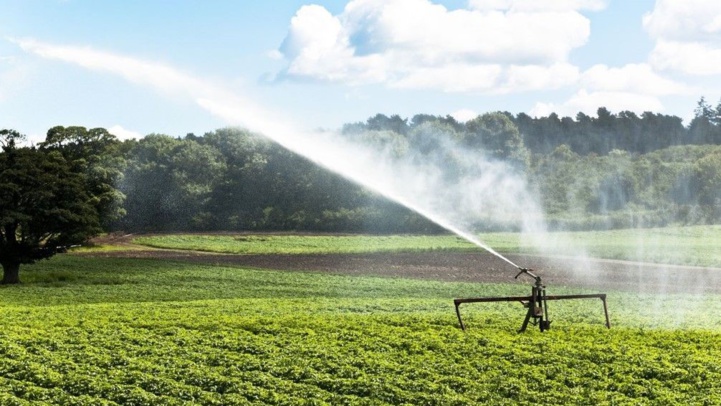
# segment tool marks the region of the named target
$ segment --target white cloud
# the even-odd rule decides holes
[[[334,16],[323,7],[315,5],[301,7],[293,18],[287,35],[279,51],[288,61],[288,66],[281,76],[287,78],[353,84],[382,83],[392,87],[439,89],[446,91],[510,92],[554,88],[573,82],[577,69],[567,63],[568,53],[586,43],[590,33],[590,21],[576,10],[581,8],[600,9],[606,2],[593,0],[535,1],[497,1],[490,7],[481,7],[480,3],[472,2],[467,9],[449,10],[428,0],[351,0],[340,15]]]
[[[391,87],[418,89],[437,89],[449,92],[484,90],[492,89],[498,82],[503,70],[502,66],[498,65],[477,65],[475,66],[465,64],[461,65],[452,65],[440,67],[419,68],[407,73],[390,84]]]
[[[10,39],[25,51],[49,59],[54,59],[74,63],[88,69],[100,71],[109,71],[120,75],[132,82],[140,84],[148,84],[160,90],[171,92],[176,92],[182,88],[176,85],[183,82],[186,92],[194,92],[204,87],[199,81],[179,71],[157,63],[148,62],[102,51],[98,51],[88,47],[68,46],[56,45],[42,42],[31,39]]]
[[[687,0],[683,1],[665,0],[657,0],[654,9],[643,17],[643,24],[645,29],[656,42],[655,47],[650,56],[649,60],[656,69],[671,70],[693,75],[721,75],[721,3],[717,0]]]
[[[597,91],[589,92],[585,89],[581,89],[568,100],[562,104],[546,103],[538,103],[530,110],[529,114],[533,116],[545,116],[554,112],[560,116],[569,116],[574,117],[579,111],[591,116],[595,115],[599,107],[606,107],[610,112],[631,111],[638,114],[648,111],[658,112],[663,110],[663,105],[657,97],[649,95],[619,91]]]
[[[554,89],[576,83],[579,77],[579,70],[577,67],[567,63],[556,63],[549,66],[529,65],[512,65],[507,70],[507,77],[504,90],[509,92],[515,89],[534,90]]]
[[[475,118],[479,115],[479,113],[475,111],[468,109],[461,109],[450,114],[453,118],[459,122],[463,123]]]
[[[661,70],[672,70],[694,75],[721,75],[721,46],[714,46],[696,42],[658,41],[650,57],[651,64]]]
[[[353,52],[343,32],[343,28],[339,20],[331,15],[325,8],[315,5],[302,7],[291,20],[290,33],[284,41],[279,50],[285,57],[291,59],[286,73],[291,76],[308,77],[318,80],[327,81],[372,82],[384,80],[384,68],[378,65],[384,62],[379,58],[374,56],[362,57],[353,57]]]
[[[664,107],[659,97],[673,95],[687,95],[695,91],[690,87],[667,78],[655,72],[650,64],[628,64],[621,67],[610,67],[601,64],[593,66],[579,75],[579,90],[565,102],[559,104],[537,102],[529,113],[535,116],[545,116],[554,112],[561,115],[574,117],[579,111],[589,115],[594,115],[599,107],[605,107],[615,112],[628,110],[639,114],[645,111],[662,111]]]
[[[657,39],[682,41],[685,42],[721,40],[721,2],[714,0],[657,0],[653,10],[643,16],[643,26],[652,38]]]
[[[654,71],[650,65],[646,64],[629,64],[619,68],[612,68],[605,65],[595,65],[583,73],[580,82],[582,86],[593,91],[602,91],[634,93],[657,96],[676,94],[685,94],[691,91],[688,86],[663,77]]]
[[[139,133],[134,131],[128,130],[119,125],[114,125],[114,126],[107,128],[108,132],[116,136],[120,140],[139,139],[144,137]]]

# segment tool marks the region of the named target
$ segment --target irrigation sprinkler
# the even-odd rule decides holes
[[[526,275],[534,279],[535,282],[532,287],[530,296],[488,297],[454,299],[455,309],[461,329],[465,331],[466,327],[462,320],[459,307],[464,303],[495,302],[520,302],[528,309],[522,325],[518,332],[524,332],[531,320],[534,325],[538,325],[542,333],[550,328],[551,321],[549,320],[547,302],[555,300],[589,299],[596,298],[600,299],[603,305],[607,328],[610,328],[610,322],[608,313],[605,293],[591,294],[561,295],[547,295],[545,286],[542,282],[541,277],[533,273],[533,269],[522,268],[518,267],[520,272],[515,276],[515,279],[522,275]]]

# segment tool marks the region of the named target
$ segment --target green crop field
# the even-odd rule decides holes
[[[493,285],[259,270],[147,259],[94,258],[66,255],[22,268],[23,286],[0,287],[3,327],[0,333],[0,405],[60,404],[87,405],[253,405],[343,405],[612,404],[721,404],[721,321],[718,316],[719,295],[681,295],[659,296],[608,292],[613,329],[605,329],[600,301],[553,302],[553,329],[542,334],[536,328],[517,335],[525,310],[517,303],[470,305],[463,309],[469,328],[465,333],[457,327],[452,297],[527,294],[527,285]]]
[[[676,227],[585,232],[550,233],[535,239],[531,236],[525,236],[515,233],[488,233],[479,235],[480,239],[501,253],[586,253],[596,258],[622,259],[669,264],[721,267],[721,226],[695,226],[691,227]],[[135,238],[134,242],[152,247],[238,254],[259,254],[280,253],[284,254],[388,252],[397,251],[425,251],[429,250],[476,251],[480,249],[461,238],[449,235],[429,236],[357,236],[237,235],[207,235],[187,234],[178,235],[143,236]]]

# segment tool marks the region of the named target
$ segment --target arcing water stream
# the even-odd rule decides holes
[[[231,125],[237,125],[265,135],[289,150],[304,156],[316,163],[407,207],[515,267],[520,268],[477,238],[478,224],[496,224],[530,232],[538,236],[532,243],[538,246],[546,246],[550,243],[554,248],[573,249],[568,254],[576,258],[575,272],[585,272],[584,277],[588,277],[589,263],[584,251],[580,256],[577,246],[556,238],[548,239],[543,227],[543,217],[536,198],[529,190],[523,177],[501,164],[486,160],[479,154],[449,145],[444,152],[437,155],[439,159],[429,160],[425,156],[398,160],[388,153],[382,153],[333,134],[298,131],[299,126],[280,122],[283,114],[269,114],[261,109],[255,101],[241,99],[227,89],[226,83],[219,85],[187,74],[169,66],[85,47],[59,45],[28,39],[10,39],[24,50],[41,58],[59,60],[93,71],[103,71],[122,77],[131,83],[153,89],[161,94],[192,101],[204,110]],[[649,319],[657,321],[658,308],[668,308],[670,303],[675,303],[670,310],[678,315],[675,320],[684,320],[686,314],[694,314],[694,304],[678,306],[678,302],[668,302],[661,294],[654,305],[643,304],[642,311],[654,309]],[[448,182],[445,156],[461,162],[461,175]],[[698,291],[718,280],[718,277],[711,277],[689,284]],[[662,286],[670,284],[665,278]]]
[[[412,203],[403,201],[402,199],[398,197],[388,196],[384,194],[384,196],[399,203],[421,215],[447,230],[496,256],[516,268],[520,268],[520,267],[498,252],[483,242],[470,232],[467,232],[449,223],[443,218],[432,213],[428,212],[421,208],[415,207]]]
[[[198,101],[201,106],[223,116],[230,122],[238,123],[240,117],[247,118],[240,121],[246,128],[264,135],[291,151],[301,155],[320,165],[416,212],[449,231],[496,256],[516,268],[520,267],[478,239],[470,229],[479,216],[490,222],[523,224],[531,214],[538,213],[537,206],[529,199],[525,181],[505,164],[487,160],[480,154],[462,150],[459,146],[446,144],[444,157],[450,156],[457,162],[465,162],[466,175],[449,182],[444,172],[446,163],[426,156],[416,159],[391,157],[390,152],[372,148],[332,133],[322,132],[302,132],[283,125],[276,120],[263,119],[264,115],[257,111],[250,116],[246,108],[230,105],[218,105],[206,99]]]
[[[449,141],[444,144],[444,151],[431,156],[409,156],[399,159],[388,151],[370,148],[366,145],[330,133],[297,131],[300,127],[281,122],[282,114],[270,114],[259,107],[257,103],[242,99],[220,86],[189,75],[167,66],[83,47],[54,45],[30,39],[11,40],[25,50],[44,58],[62,60],[94,71],[101,70],[121,76],[130,82],[151,87],[162,93],[194,100],[201,108],[233,125],[239,125],[268,137],[287,149],[303,156],[320,165],[405,206],[512,265],[518,266],[479,240],[473,233],[475,223],[496,224],[526,229],[542,217],[534,199],[530,198],[524,179],[504,164],[488,160],[476,151],[467,151]],[[455,172],[453,176],[449,176],[448,166],[452,160]],[[438,139],[450,139],[439,134]]]

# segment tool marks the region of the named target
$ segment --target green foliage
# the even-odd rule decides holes
[[[712,153],[707,155],[695,162],[694,169],[694,173],[697,184],[696,187],[698,191],[700,203],[712,206],[721,206],[721,150],[717,150]]]
[[[122,204],[125,197],[116,187],[122,178],[123,171],[126,163],[120,141],[113,135],[103,128],[94,128],[89,130],[84,127],[76,126],[67,127],[57,126],[48,130],[45,141],[39,143],[39,149],[43,151],[55,151],[61,153],[71,167],[73,171],[84,176],[85,189],[92,198],[91,202],[95,207],[100,217],[101,224],[106,227],[121,218],[125,213]]]
[[[473,148],[478,148],[487,152],[493,157],[497,159],[505,160],[524,169],[527,164],[529,157],[521,135],[517,127],[508,116],[500,112],[482,114],[466,123],[466,131],[463,137],[463,143]]]
[[[718,157],[721,153],[721,146],[678,146],[639,156],[620,151],[613,151],[605,156],[580,157],[565,147],[560,147],[548,157],[537,157],[530,171],[532,179],[542,197],[542,203],[547,213],[551,229],[581,230],[588,229],[609,229],[664,226],[671,224],[716,224],[721,217],[721,200],[718,193],[720,183],[717,178]]]
[[[174,230],[195,228],[200,229],[206,228],[203,219],[205,205],[214,189],[220,182],[220,177],[225,168],[218,151],[198,143],[192,139],[177,139],[164,135],[150,134],[134,144],[128,154],[128,167],[121,189],[128,197],[126,204],[128,214],[121,223],[123,227],[134,230]]]
[[[271,230],[365,231],[384,232],[426,232],[438,229],[418,215],[365,190],[357,185],[306,160],[257,135],[244,130],[228,128],[215,131],[200,137],[190,135],[180,140],[162,135],[150,135],[134,144],[128,155],[129,165],[121,188],[128,196],[126,204],[128,216],[115,227],[133,231]],[[379,131],[365,135],[367,142],[396,149],[403,154],[405,140],[395,133]]]
[[[645,113],[639,117],[629,111],[613,114],[602,107],[595,118],[580,114],[574,119],[552,115],[539,119],[499,112],[484,114],[462,125],[451,118],[417,114],[411,122],[396,116],[375,115],[366,122],[344,126],[343,136],[381,151],[393,159],[403,159],[420,164],[442,163],[444,180],[450,185],[474,170],[471,166],[482,154],[511,163],[530,180],[532,194],[538,193],[551,230],[577,230],[664,226],[671,224],[716,224],[721,216],[721,202],[715,168],[720,146],[691,145],[679,118]],[[127,154],[129,162],[121,188],[128,196],[126,205],[129,215],[115,227],[129,231],[196,231],[299,230],[386,233],[414,232],[422,233],[437,232],[441,229],[416,214],[290,152],[260,136],[241,129],[226,128],[202,135],[175,139],[155,134],[133,143]],[[478,229],[488,229],[485,219],[476,219]],[[461,155],[459,145],[467,150]]]
[[[41,259],[49,258],[70,245],[77,244],[100,232],[100,217],[96,203],[87,183],[87,177],[80,171],[57,150],[45,151],[27,147],[17,147],[11,138],[3,147],[0,157],[0,263],[4,269],[2,283],[20,283],[19,268],[21,264],[29,264]]]
[[[344,126],[341,135],[381,151],[390,157],[424,165],[430,163],[444,168],[442,178],[452,189],[459,179],[481,169],[472,166],[483,155],[507,162],[531,181],[530,195],[538,194],[551,229],[576,230],[663,226],[671,224],[716,224],[721,216],[717,167],[721,137],[721,104],[714,108],[701,98],[693,121],[684,129],[680,118],[647,112],[639,116],[627,111],[614,113],[599,107],[596,118],[580,113],[574,118],[555,115],[534,118],[522,113],[515,116],[507,112],[486,113],[462,124],[451,118],[418,113],[410,121],[397,115],[378,114],[365,121]],[[152,134],[139,141],[120,142],[103,128],[52,127],[38,150],[60,153],[74,173],[83,175],[83,183],[105,231],[198,231],[297,230],[386,233],[428,233],[441,231],[439,227],[407,209],[334,174],[256,134],[240,129],[224,128],[199,136],[191,134],[181,138]],[[4,129],[0,136],[7,148],[23,135]],[[468,219],[479,230],[492,229],[486,218]]]
[[[721,404],[721,369],[718,364],[721,324],[707,308],[720,300],[717,296],[671,297],[614,293],[608,297],[614,328],[604,329],[601,309],[584,302],[553,305],[554,328],[544,334],[532,329],[523,334],[515,333],[525,309],[513,303],[463,308],[470,329],[464,333],[457,326],[451,298],[455,296],[525,294],[527,285],[486,285],[264,271],[149,260],[79,258],[65,255],[27,268],[33,283],[1,291],[4,325],[0,338],[0,403],[5,404],[253,404],[436,404],[440,405],[513,404]],[[677,326],[680,315],[688,324]],[[680,308],[697,309],[680,314]]]
[[[509,115],[523,136],[525,145],[534,154],[548,154],[561,145],[567,145],[575,152],[581,155],[595,154],[604,155],[615,149],[622,150],[632,153],[643,154],[677,145],[696,144],[708,144],[708,140],[693,136],[691,129],[684,128],[681,118],[648,112],[644,112],[640,117],[629,111],[624,111],[614,114],[604,107],[599,107],[595,118],[579,112],[575,118],[567,117],[559,117],[555,112],[546,117],[531,117],[523,112],[514,117]]]

